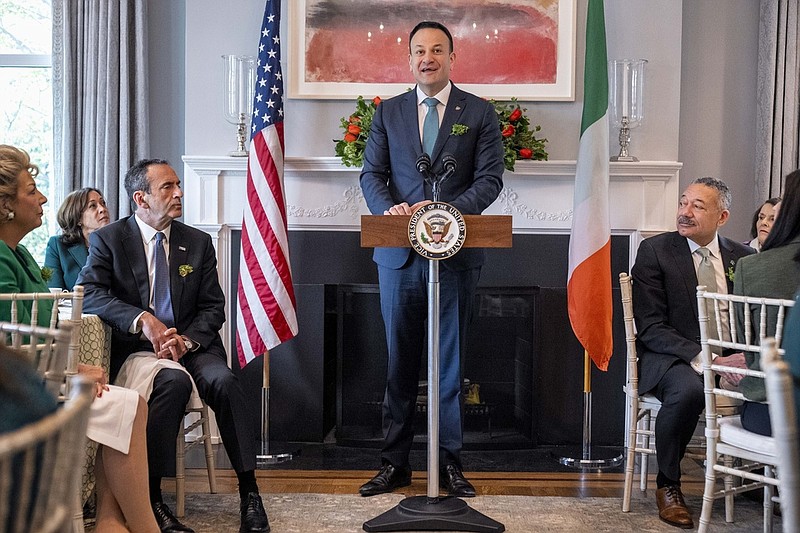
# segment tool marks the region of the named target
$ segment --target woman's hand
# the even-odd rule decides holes
[[[78,364],[78,373],[93,381],[96,385],[95,395],[98,397],[102,396],[103,391],[109,390],[108,383],[108,377],[104,369],[98,366],[83,364]]]

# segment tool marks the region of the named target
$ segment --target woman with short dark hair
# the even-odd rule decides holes
[[[62,231],[61,235],[51,237],[47,246],[44,266],[51,270],[51,275],[48,281],[48,287],[57,288],[72,289],[82,268],[85,264],[88,254],[89,235],[95,230],[108,224],[110,220],[106,204],[101,192],[97,189],[87,187],[70,193],[64,200],[57,213],[57,221]]]

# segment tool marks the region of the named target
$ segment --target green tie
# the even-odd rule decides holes
[[[718,292],[715,270],[710,258],[710,250],[705,247],[700,247],[695,252],[702,257],[697,269],[697,279],[699,285],[705,285],[708,292]],[[706,300],[707,306],[707,310],[709,317],[710,337],[718,339],[716,319],[714,312],[713,300]]]
[[[425,117],[423,125],[423,148],[425,153],[432,155],[433,150],[438,133],[439,127],[439,119],[437,106],[440,102],[435,98],[429,97],[423,100],[423,103],[429,107]]]

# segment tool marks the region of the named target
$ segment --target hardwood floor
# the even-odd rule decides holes
[[[465,472],[466,476],[474,485],[479,495],[561,496],[566,497],[622,497],[623,491],[624,473],[584,472]],[[297,493],[356,494],[360,485],[370,479],[376,472],[364,470],[270,470],[257,470],[258,485],[263,493]],[[207,470],[199,468],[186,469],[186,482],[187,492],[208,492]],[[237,480],[233,471],[228,469],[216,469],[217,487],[219,493],[235,493],[237,489]],[[407,496],[425,494],[427,487],[427,478],[424,472],[415,472],[411,485],[401,490]],[[683,477],[683,489],[688,494],[702,494],[702,474],[693,473]],[[649,486],[655,487],[654,476],[650,476]],[[169,491],[173,488],[165,482],[164,489]],[[634,484],[638,490],[638,477]]]

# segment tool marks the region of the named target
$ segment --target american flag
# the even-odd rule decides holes
[[[282,74],[280,64],[280,0],[267,0],[259,45],[247,179],[247,203],[243,215],[238,293],[238,309],[236,342],[239,361],[241,366],[296,335],[298,330],[295,300],[289,258],[286,211],[283,186],[284,119]]]

